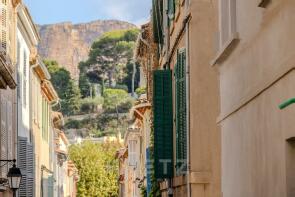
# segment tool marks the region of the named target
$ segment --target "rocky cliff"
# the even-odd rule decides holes
[[[79,71],[78,66],[79,62],[87,59],[89,50],[91,46],[92,42],[104,33],[109,31],[123,29],[127,29],[136,27],[135,25],[125,22],[114,20],[99,20],[88,23],[78,24],[73,24],[69,22],[57,24],[40,26],[38,27],[41,38],[41,41],[39,47],[39,53],[43,58],[48,59],[56,60],[59,64],[63,66],[68,70],[69,70],[73,78],[77,80],[79,75]]]

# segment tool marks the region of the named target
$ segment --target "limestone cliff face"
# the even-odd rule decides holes
[[[127,29],[136,27],[135,25],[125,22],[114,20],[99,20],[88,23],[78,24],[73,24],[69,22],[57,24],[39,26],[39,32],[41,37],[41,41],[39,45],[39,53],[43,58],[48,59],[56,60],[59,64],[63,66],[68,70],[69,70],[73,78],[77,80],[79,75],[79,71],[78,66],[79,62],[87,59],[90,47],[94,40],[96,39],[104,33],[109,31],[123,29]]]

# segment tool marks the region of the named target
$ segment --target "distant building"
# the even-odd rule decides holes
[[[68,151],[69,142],[63,131],[61,130],[63,125],[63,117],[61,113],[55,112],[52,115],[54,130],[54,180],[55,184],[54,191],[54,196],[59,197],[75,197],[77,193],[77,181],[79,180],[78,171],[73,162],[69,160]]]
[[[50,80],[50,76],[45,65],[43,63],[39,58],[35,58],[37,59],[32,60],[33,67],[31,71],[31,85],[33,89],[31,97],[33,105],[32,110],[33,117],[32,118],[34,140],[35,166],[35,181],[36,187],[35,192],[37,196],[49,197],[53,196],[54,188],[54,167],[55,163],[54,156],[54,131],[52,119],[52,106],[58,104],[58,96],[49,80]]]

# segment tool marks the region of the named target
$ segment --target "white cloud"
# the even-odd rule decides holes
[[[137,25],[141,25],[147,21],[149,17],[151,0],[106,0],[108,1],[103,0],[100,0],[96,1],[97,6],[98,5],[100,13],[105,15],[106,18],[122,20],[131,22]]]

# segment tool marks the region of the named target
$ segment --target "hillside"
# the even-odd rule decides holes
[[[73,24],[69,22],[49,25],[44,25],[38,27],[41,38],[41,41],[39,47],[39,53],[43,58],[56,60],[60,65],[62,65],[70,72],[73,79],[78,80],[79,74],[78,63],[87,59],[88,57],[90,47],[94,40],[101,36],[103,33],[114,30],[134,28],[136,26],[127,22],[112,20],[98,20],[93,22],[78,24]]]

